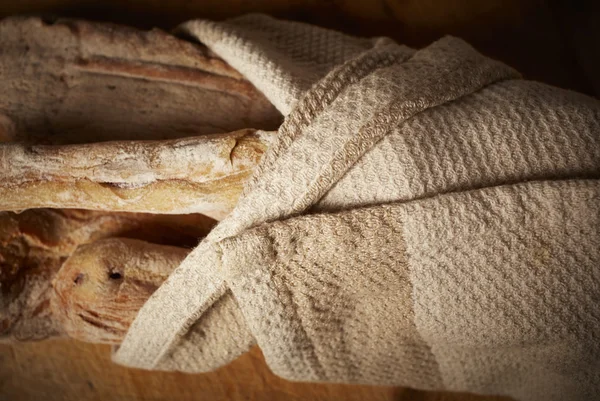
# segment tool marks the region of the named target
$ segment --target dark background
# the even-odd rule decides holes
[[[526,77],[591,94],[600,94],[600,83],[596,72],[600,70],[598,46],[600,39],[600,1],[567,0],[87,0],[0,0],[0,17],[20,13],[66,16],[122,23],[145,29],[157,26],[168,31],[182,21],[195,18],[221,19],[249,12],[262,12],[284,18],[308,22],[364,36],[386,35],[411,46],[423,46],[445,34],[452,34],[465,39],[485,54],[502,60],[521,71]]]
[[[107,0],[100,1],[49,0],[0,0],[0,17],[15,14],[43,14],[49,17],[64,16],[121,23],[147,29],[157,26],[168,31],[182,21],[195,18],[221,19],[249,12],[262,12],[285,18],[308,22],[359,35],[386,35],[411,46],[420,47],[446,34],[455,35],[467,40],[482,52],[516,67],[527,77],[596,96],[600,95],[600,45],[600,3],[592,1],[516,0],[200,0]],[[145,372],[119,367],[110,362],[109,346],[80,343],[72,340],[57,340],[49,342],[0,345],[0,400],[137,401],[240,400],[303,400],[326,401],[338,400],[491,401],[501,398],[442,393],[427,393],[404,388],[290,383],[275,376],[266,369],[260,350],[256,348],[226,367],[207,374],[187,375],[176,373]]]

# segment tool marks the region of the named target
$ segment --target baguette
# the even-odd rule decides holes
[[[16,214],[11,212],[0,212],[0,338],[5,341],[31,341],[66,334],[51,307],[52,281],[63,264],[80,245],[116,236],[131,238],[155,243],[157,247],[165,245],[176,245],[184,250],[192,249],[210,230],[216,221],[202,215],[194,214],[181,216],[175,215],[158,215],[134,213],[110,213],[81,210],[65,210],[35,209]],[[93,270],[98,263],[92,262],[80,268]],[[71,280],[65,284],[73,285]]]
[[[90,274],[101,270],[104,259],[81,256],[107,245],[96,241],[117,236],[130,238],[108,240],[115,247],[130,246],[131,264],[143,257],[133,249],[156,255],[171,245],[170,255],[182,255],[209,231],[215,220],[195,213],[181,216],[176,213],[200,212],[219,220],[232,210],[244,183],[275,134],[252,130],[232,131],[248,127],[273,130],[279,125],[282,116],[246,79],[203,46],[156,30],[144,32],[117,25],[68,20],[48,21],[33,17],[11,17],[0,21],[0,167],[0,229],[0,339],[26,341],[67,334],[91,342],[117,342],[134,313],[162,277],[159,273],[151,283],[126,288],[140,290],[121,304],[108,297],[105,284],[91,288],[64,279],[76,267]],[[99,290],[85,302],[100,311],[116,310],[116,323],[107,318],[106,331],[77,317],[78,300],[89,290]],[[169,262],[161,271],[168,271],[175,262]],[[144,248],[134,239],[148,241]],[[64,274],[57,276],[66,259]],[[69,258],[80,245],[82,251]]]
[[[51,299],[51,306],[54,317],[68,336],[85,342],[117,344],[121,342],[128,328],[138,311],[149,297],[168,276],[183,260],[190,250],[185,248],[154,244],[144,241],[125,238],[110,238],[80,246],[66,261],[53,280],[53,293]]]
[[[0,210],[16,211],[33,208],[80,208],[94,210],[177,214],[202,213],[216,219],[222,219],[234,206],[241,192],[244,182],[250,175],[274,136],[273,132],[241,130],[231,133],[163,141],[119,141],[77,145],[29,146],[16,143],[0,143],[0,191],[4,194],[0,199]]]
[[[270,130],[277,129],[282,116],[257,89],[226,63],[200,44],[186,41],[157,29],[142,31],[120,25],[63,19],[49,22],[36,17],[10,17],[0,20],[0,113],[13,120],[15,136],[11,139],[23,142],[53,144],[82,143],[115,140],[164,139],[227,132],[250,127]]]

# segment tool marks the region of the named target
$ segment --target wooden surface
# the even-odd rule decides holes
[[[0,400],[79,401],[156,401],[160,400],[179,401],[243,401],[253,400],[276,401],[330,401],[339,400],[358,401],[362,400],[375,401],[501,401],[499,397],[481,397],[463,394],[427,393],[404,388],[359,386],[328,384],[292,383],[276,377],[266,367],[260,351],[256,348],[224,368],[206,374],[190,375],[178,373],[147,372],[119,367],[111,363],[109,346],[80,343],[74,340],[54,340],[38,343],[27,343],[12,346],[0,345]]]
[[[281,17],[309,22],[359,35],[386,35],[411,46],[422,46],[445,34],[451,34],[464,38],[484,53],[516,67],[527,77],[590,94],[600,94],[598,77],[598,5],[592,2],[540,0],[329,0],[108,0],[83,2],[76,0],[0,0],[0,17],[17,13],[43,13],[125,23],[143,28],[155,26],[167,29],[184,20],[195,18],[220,19],[248,12],[264,12]],[[500,400],[500,398],[455,394],[422,392],[403,388],[292,383],[278,378],[268,371],[259,350],[255,349],[219,371],[205,374],[187,375],[176,373],[146,372],[119,367],[110,362],[109,347],[62,340],[0,346],[0,400],[113,400],[117,401],[208,400],[384,400],[451,401]]]

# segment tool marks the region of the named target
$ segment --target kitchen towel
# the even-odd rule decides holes
[[[278,20],[262,15],[249,15],[223,22],[189,21],[177,29],[207,46],[250,80],[286,117],[232,213],[217,225],[144,305],[113,357],[120,364],[148,369],[200,372],[219,368],[258,343],[272,372],[291,380],[399,385],[417,388],[506,395],[522,400],[591,400],[600,392],[600,103],[591,97],[525,80],[510,67],[481,55],[461,39],[446,37],[418,51],[384,38],[359,38],[305,24]]]

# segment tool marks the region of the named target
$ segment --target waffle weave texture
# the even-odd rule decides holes
[[[287,117],[233,212],[208,235],[142,308],[114,358],[118,363],[148,369],[200,372],[217,369],[258,343],[272,372],[292,380],[379,384],[506,395],[522,400],[592,400],[600,391],[600,102],[593,98],[522,79],[513,69],[483,56],[459,39],[446,37],[418,51],[384,38],[357,38],[307,25],[251,15],[223,22],[191,21],[178,28],[203,43],[247,77]]]

